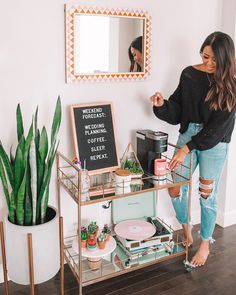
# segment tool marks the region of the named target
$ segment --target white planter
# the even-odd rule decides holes
[[[17,283],[25,285],[30,284],[29,275],[29,268],[28,249],[27,234],[32,233],[33,254],[34,270],[34,280],[35,284],[39,284],[52,278],[59,271],[60,265],[60,254],[59,231],[59,217],[56,209],[50,206],[50,211],[54,212],[54,218],[46,223],[40,225],[30,226],[21,226],[10,223],[6,215],[4,219],[5,228],[6,252],[8,275],[11,280]]]

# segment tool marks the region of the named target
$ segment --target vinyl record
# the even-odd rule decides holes
[[[117,235],[121,237],[126,239],[133,240],[141,241],[149,238],[155,234],[156,230],[156,229],[151,223],[141,220],[127,220],[119,223],[115,226],[114,230]]]

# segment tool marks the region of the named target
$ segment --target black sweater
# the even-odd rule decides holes
[[[235,107],[230,113],[226,110],[219,110],[215,111],[209,109],[209,103],[204,101],[205,99],[210,87],[210,75],[197,69],[192,66],[189,66],[182,71],[179,84],[176,90],[170,97],[168,101],[164,100],[163,106],[159,107],[153,107],[153,111],[158,118],[174,125],[180,124],[179,132],[183,133],[187,130],[189,123],[203,123],[203,128],[197,135],[193,136],[191,141],[187,143],[187,145],[190,151],[194,149],[201,150],[206,150],[212,148],[220,142],[230,143],[232,132],[234,127],[235,119]]]

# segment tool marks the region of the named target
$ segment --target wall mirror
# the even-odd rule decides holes
[[[87,8],[70,4],[65,4],[66,51],[66,83],[74,83],[82,81],[95,80],[99,81],[106,80],[141,80],[146,78],[150,71],[150,16],[145,12],[141,11],[93,8]],[[136,65],[132,72],[130,68],[131,62],[128,52],[132,41],[138,37],[142,44],[142,67],[138,69]]]

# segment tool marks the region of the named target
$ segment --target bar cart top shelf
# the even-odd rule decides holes
[[[89,191],[85,197],[80,191],[80,183],[79,178],[80,170],[67,158],[61,153],[57,151],[58,167],[58,180],[59,182],[74,200],[77,203],[80,203],[81,206],[122,198],[143,193],[150,191],[160,190],[165,189],[176,186],[175,179],[178,176],[178,185],[184,184],[188,184],[190,181],[190,174],[191,168],[183,165],[182,169],[189,169],[189,177],[182,176],[181,169],[179,174],[174,171],[168,171],[167,173],[166,184],[161,184],[157,181],[153,180],[153,176],[142,175],[144,177],[137,178],[133,178],[130,185],[125,187],[117,186],[115,180],[114,173],[104,173],[97,175],[90,176],[91,180],[91,183]],[[163,155],[168,160],[169,160],[168,156]],[[100,180],[97,183],[97,178]]]

